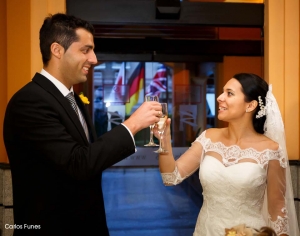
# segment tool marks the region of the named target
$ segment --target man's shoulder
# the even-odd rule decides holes
[[[35,94],[40,92],[38,91],[44,91],[53,88],[55,89],[55,86],[45,77],[39,73],[36,73],[30,81],[17,91],[14,95],[16,96],[25,95],[29,93],[31,94],[33,93]]]
[[[47,83],[47,80],[45,77],[37,73],[32,79],[32,80],[27,83],[16,92],[14,93],[9,102],[10,103],[19,104],[21,105],[27,103],[31,103],[38,100],[40,101],[47,97],[45,92],[51,85],[46,84],[42,86],[38,82],[37,84],[36,79],[41,80],[45,80],[46,82],[43,83]]]

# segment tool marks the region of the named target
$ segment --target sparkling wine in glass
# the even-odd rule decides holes
[[[155,143],[154,144],[153,137],[153,129],[155,124],[151,124],[153,125],[150,125],[150,139],[149,143],[144,145],[145,146],[160,146],[158,145]],[[146,95],[145,97],[145,101],[157,101],[158,103],[159,98],[158,100],[158,96],[154,95]]]
[[[162,114],[158,123],[156,123],[157,129],[160,137],[159,142],[159,149],[153,152],[160,153],[166,153],[169,152],[165,149],[164,149],[162,140],[163,134],[165,130],[166,124],[166,122],[168,118],[168,112],[167,103],[160,103],[162,107]]]

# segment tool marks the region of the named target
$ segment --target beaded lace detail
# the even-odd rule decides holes
[[[284,234],[289,235],[288,225],[288,221],[287,212],[286,208],[283,208],[282,211],[285,215],[284,217],[278,216],[276,220],[274,221],[271,220],[271,216],[269,214],[269,219],[271,223],[271,227],[274,229],[278,236],[279,235]]]

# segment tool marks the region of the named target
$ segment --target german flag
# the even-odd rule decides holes
[[[129,101],[130,102],[126,103],[125,109],[126,111],[126,115],[130,115],[132,109],[134,105],[138,102],[139,98],[140,91],[144,88],[145,67],[144,63],[139,63],[138,65],[132,74],[128,82],[129,87],[130,85],[129,92],[129,96],[128,94]]]

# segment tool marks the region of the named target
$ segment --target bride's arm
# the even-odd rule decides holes
[[[271,223],[271,226],[275,231],[278,236],[282,236],[289,235],[288,223],[287,210],[285,198],[286,188],[286,170],[285,166],[281,166],[279,160],[271,160],[269,163],[267,181],[267,187],[268,205],[269,219]]]
[[[170,130],[170,126],[171,120],[168,118],[165,133],[163,137],[163,145],[166,150],[168,150],[168,153],[159,154],[159,167],[162,177],[163,181],[165,185],[174,185],[178,184],[193,173],[198,169],[200,165],[200,161],[203,149],[201,144],[198,142],[194,142],[190,148],[175,161],[172,150]]]

